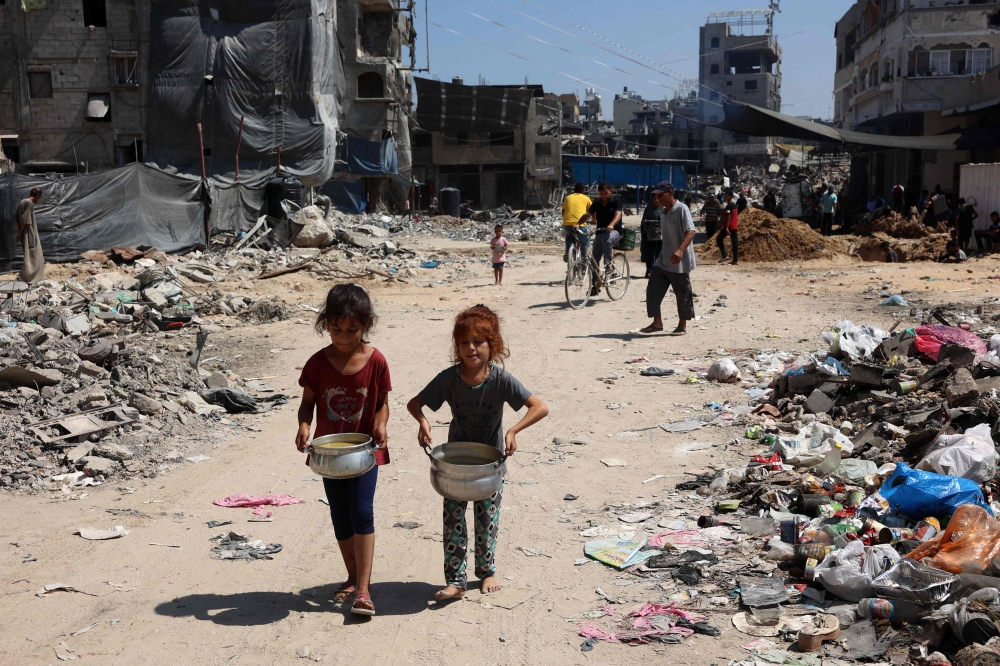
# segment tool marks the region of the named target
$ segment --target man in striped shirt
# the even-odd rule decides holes
[[[706,242],[715,234],[720,217],[720,206],[718,201],[714,195],[710,194],[702,209],[703,218],[707,235]]]

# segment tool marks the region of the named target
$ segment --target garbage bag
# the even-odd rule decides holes
[[[939,437],[925,457],[916,464],[916,469],[968,479],[981,484],[988,482],[995,476],[1000,455],[995,450],[989,424],[981,424],[959,435],[943,435]]]
[[[708,374],[708,379],[726,383],[734,383],[742,380],[741,374],[734,361],[729,358],[715,360],[709,369]]]
[[[859,326],[848,320],[842,320],[835,323],[832,331],[823,333],[822,337],[830,344],[830,353],[837,354],[841,353],[846,354],[853,359],[860,359],[870,355],[890,334],[876,327],[867,325]]]
[[[853,451],[853,442],[837,429],[816,421],[801,428],[795,436],[779,436],[772,449],[780,454],[784,462],[799,467],[811,467],[820,464],[836,442],[841,444],[843,454],[850,455]]]
[[[945,530],[907,554],[906,558],[925,563],[932,567],[953,573],[983,574],[987,570],[996,570],[997,566],[992,566],[994,559],[1000,556],[1000,522],[991,516],[985,508],[971,504],[957,507]]]
[[[232,414],[256,412],[258,407],[256,399],[244,391],[230,388],[221,388],[205,390],[200,392],[200,396],[208,403],[224,407],[228,413]]]
[[[946,343],[962,346],[973,350],[978,355],[986,354],[988,350],[985,342],[976,335],[961,328],[941,325],[925,325],[916,327],[916,337],[914,343],[916,349],[936,362],[941,346]]]
[[[815,580],[822,583],[829,592],[841,599],[852,602],[856,602],[874,595],[872,580],[889,569],[900,560],[899,554],[890,545],[879,545],[866,548],[861,541],[851,541],[845,548],[832,552],[816,567]]]
[[[866,549],[864,561],[862,569],[863,573],[871,580],[879,576],[887,571],[897,562],[902,558],[892,545],[886,544],[879,544]]]
[[[882,497],[889,502],[890,506],[913,520],[921,520],[929,516],[946,516],[954,513],[958,507],[969,504],[978,505],[989,511],[984,502],[982,491],[974,481],[966,479],[913,469],[904,463],[900,462],[891,476],[885,481],[880,490]]]
[[[892,295],[881,302],[881,306],[909,306],[908,302],[900,295]]]
[[[979,601],[988,606],[994,605],[1000,594],[996,588],[985,588],[976,591],[966,597],[959,599],[953,603],[943,605],[925,619],[940,621],[946,620],[950,624],[953,634],[961,640],[963,639],[966,625],[975,618],[982,618],[992,622],[987,615],[970,611],[968,607],[971,602]],[[967,644],[971,642],[967,640],[963,640]]]

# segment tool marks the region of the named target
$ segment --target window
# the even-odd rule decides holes
[[[36,72],[28,72],[29,86],[29,98],[52,98],[52,94],[51,71],[38,71]]]
[[[432,145],[432,134],[425,132],[415,132],[411,138],[411,144],[413,148],[430,148]]]
[[[950,71],[950,61],[951,51],[930,51],[929,65],[930,75],[935,76],[941,76],[948,75]]]
[[[110,105],[110,93],[88,93],[88,97],[87,106],[85,112],[85,119],[90,121],[103,122],[110,122],[111,118]]]
[[[916,77],[925,77],[930,76],[930,53],[926,51],[915,51],[910,54],[909,65],[909,76]]]
[[[83,18],[83,22],[85,26],[103,27],[107,27],[105,0],[82,0]]]
[[[973,75],[985,72],[992,67],[992,49],[980,49],[970,50],[967,54],[967,59],[968,73]]]
[[[19,137],[15,135],[6,136],[0,137],[0,148],[7,159],[15,163],[20,163],[19,141]]]
[[[712,49],[716,49],[720,48],[720,38],[716,37],[712,37],[714,38],[711,38],[711,47]]]
[[[716,142],[710,142],[709,145],[709,152],[713,153],[717,153],[718,151],[718,143]]]
[[[377,72],[367,72],[362,74],[358,78],[358,89],[357,98],[380,99],[385,97],[383,79]]]
[[[137,55],[112,55],[112,63],[114,68],[113,77],[113,81],[114,85],[128,85],[137,86],[139,82],[138,78]]]
[[[720,122],[718,116],[714,115],[709,118],[709,124],[712,125],[716,125]]]
[[[712,64],[710,68],[710,74],[716,75],[720,74],[720,68],[719,64]]]
[[[535,156],[552,156],[552,143],[535,143]]]
[[[747,91],[758,90],[758,80],[745,80],[744,83],[744,89]]]
[[[837,69],[838,71],[842,69],[844,65],[843,60],[843,53],[838,53],[837,56]]]

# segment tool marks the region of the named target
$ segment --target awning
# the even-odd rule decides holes
[[[929,150],[963,150],[963,133],[958,133],[930,136],[895,136],[871,134],[837,129],[821,124],[743,103],[725,100],[723,104],[725,113],[725,119],[712,127],[754,136],[782,137],[889,148]]]

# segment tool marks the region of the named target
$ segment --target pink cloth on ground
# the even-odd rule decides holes
[[[245,507],[256,507],[265,505],[282,506],[296,504],[305,502],[306,500],[289,495],[275,495],[271,494],[262,496],[251,496],[243,494],[237,494],[213,501],[214,505],[230,508]]]

